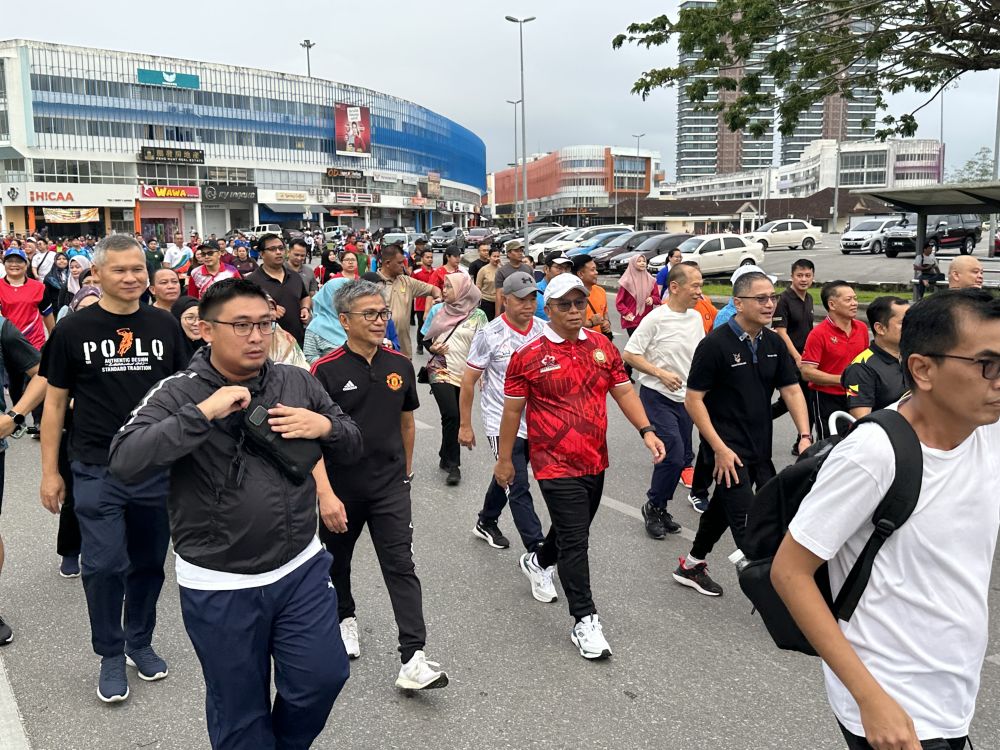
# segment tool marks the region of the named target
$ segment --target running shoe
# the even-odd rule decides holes
[[[105,703],[115,703],[127,700],[130,694],[126,672],[126,658],[124,654],[102,658],[97,694],[100,700]]]
[[[395,683],[398,688],[409,690],[417,690],[442,688],[448,685],[448,676],[444,671],[439,669],[440,664],[427,660],[424,651],[418,649],[408,662],[402,665]]]
[[[694,477],[694,467],[689,466],[682,469],[680,481],[685,488],[690,489],[692,488]]]
[[[707,562],[701,562],[690,568],[685,567],[685,558],[680,558],[680,563],[673,575],[674,580],[683,585],[689,587],[706,596],[719,596],[723,595],[723,589],[707,574]]]
[[[659,540],[665,538],[666,532],[660,510],[649,502],[642,506],[641,511],[647,533],[651,538]]]
[[[59,571],[59,575],[64,578],[75,578],[80,577],[81,573],[80,565],[78,556],[62,556]]]
[[[558,597],[552,578],[555,567],[542,568],[537,562],[537,556],[535,552],[522,554],[519,560],[519,565],[523,573],[530,580],[532,596],[539,602],[548,603],[556,601]]]
[[[501,532],[496,521],[490,521],[486,522],[478,521],[473,530],[473,534],[487,542],[488,545],[495,549],[506,549],[510,547],[510,542]]]
[[[13,632],[10,626],[6,624],[2,617],[0,617],[0,646],[8,644],[13,640]]]
[[[151,646],[145,646],[126,654],[126,664],[137,669],[139,677],[145,681],[155,681],[165,678],[169,674],[166,662],[156,654]]]
[[[354,659],[359,658],[360,654],[359,635],[357,621],[356,617],[346,617],[340,623],[340,631],[346,653],[350,659]]]
[[[446,486],[457,486],[461,480],[461,472],[459,467],[453,467],[448,470],[448,473],[446,479]]]
[[[592,614],[581,619],[573,628],[571,632],[571,640],[584,658],[592,660],[604,659],[612,655],[611,648],[603,635],[603,631],[597,614]]]
[[[695,511],[699,513],[703,513],[709,508],[709,499],[698,497],[692,494],[689,494],[688,499]]]

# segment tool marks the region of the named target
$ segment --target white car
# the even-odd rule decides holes
[[[843,254],[849,254],[857,251],[878,254],[884,251],[885,243],[885,236],[888,229],[899,224],[902,219],[898,217],[890,219],[867,219],[848,229],[840,238],[840,249]]]
[[[561,240],[545,243],[546,251],[563,251],[570,250],[580,245],[599,234],[605,233],[616,230],[631,230],[631,227],[623,225],[601,225],[577,229],[564,236]]]
[[[738,235],[730,234],[712,234],[691,237],[678,246],[684,260],[697,262],[703,275],[729,274],[737,268],[744,265],[760,265],[764,259],[764,250],[761,243],[750,241]],[[652,259],[648,264],[648,270],[655,274],[666,264],[667,254],[662,254]]]
[[[753,232],[744,233],[744,237],[750,241],[760,243],[765,251],[770,248],[785,247],[796,249],[800,247],[804,250],[809,250],[819,241],[821,229],[802,220],[792,219],[784,219],[766,223]]]

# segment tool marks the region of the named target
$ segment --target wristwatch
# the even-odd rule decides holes
[[[645,434],[650,433],[655,433],[655,429],[652,425],[648,425],[639,429],[639,434],[641,438],[645,436]]]
[[[10,410],[5,413],[14,421],[15,428],[11,436],[13,438],[20,438],[26,430],[26,420],[25,415],[20,414],[13,410]]]

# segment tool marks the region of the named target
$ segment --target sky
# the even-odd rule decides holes
[[[175,0],[163,5],[104,1],[47,0],[42,16],[35,4],[6,2],[0,23],[0,38],[24,38],[98,48],[117,49],[304,74],[307,54],[298,44],[307,37],[317,44],[311,51],[313,75],[375,89],[419,103],[468,127],[485,141],[488,171],[501,169],[514,159],[513,107],[504,100],[520,99],[517,25],[504,20],[505,15],[537,18],[524,26],[526,122],[529,153],[585,144],[635,146],[633,134],[645,133],[641,147],[660,151],[668,180],[674,177],[677,90],[661,89],[644,101],[629,90],[642,71],[674,62],[673,49],[611,48],[611,39],[632,21],[646,21],[663,13],[676,14],[677,0],[613,2],[557,0],[370,0],[358,3],[300,0],[287,4],[250,0]],[[947,169],[959,168],[982,146],[992,147],[996,118],[998,71],[965,75],[946,97],[944,124]],[[939,138],[941,108],[936,101],[918,113],[919,137]],[[890,111],[898,116],[924,101],[913,94],[893,98]]]

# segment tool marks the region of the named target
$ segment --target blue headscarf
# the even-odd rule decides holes
[[[352,280],[345,278],[334,278],[323,284],[313,301],[313,318],[306,329],[319,336],[334,346],[340,346],[346,342],[347,336],[339,320],[334,303],[334,295],[337,290]]]

